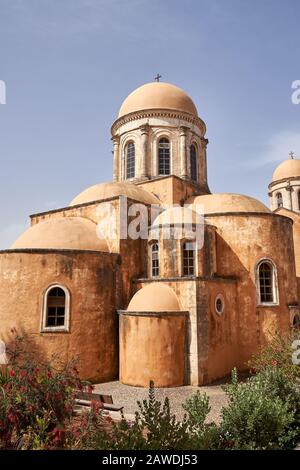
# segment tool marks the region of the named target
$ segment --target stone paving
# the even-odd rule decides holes
[[[211,411],[208,417],[208,420],[218,422],[219,420],[221,408],[226,404],[226,397],[222,387],[223,382],[211,385],[198,387],[194,386],[188,386],[172,388],[160,388],[156,389],[156,396],[158,400],[163,401],[165,397],[169,397],[171,410],[175,414],[178,419],[182,418],[184,411],[182,408],[182,404],[186,399],[199,390],[200,392],[205,393],[210,397],[210,401]],[[143,388],[135,387],[124,385],[117,381],[116,381],[95,385],[95,392],[112,395],[114,404],[120,405],[124,406],[124,412],[127,417],[132,417],[138,408],[136,404],[137,400],[142,400],[148,397],[148,390]]]

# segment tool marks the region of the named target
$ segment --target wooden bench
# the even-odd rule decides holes
[[[95,393],[76,391],[76,393],[75,400],[78,405],[86,406],[90,406],[92,401],[98,401],[102,403],[103,407],[103,409],[110,411],[122,412],[124,407],[122,406],[115,405],[113,404],[113,400],[111,395],[107,395]]]

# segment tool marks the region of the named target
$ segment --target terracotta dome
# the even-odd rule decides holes
[[[243,213],[270,213],[271,211],[261,202],[251,197],[239,194],[223,193],[213,194],[192,197],[188,201],[194,209],[196,209],[196,205],[203,206],[203,209],[205,215],[209,214],[220,213],[245,212]],[[202,209],[200,206],[197,211],[201,213]]]
[[[82,192],[71,201],[70,206],[78,205],[95,201],[107,199],[118,196],[122,195],[146,204],[160,204],[159,199],[153,194],[141,188],[134,184],[126,182],[115,182],[113,183],[105,183],[97,184],[88,188]]]
[[[273,174],[272,182],[288,178],[296,177],[300,177],[300,159],[289,159],[284,161],[276,168],[276,169]]]
[[[203,218],[195,211],[190,208],[185,207],[181,207],[175,206],[177,207],[172,207],[162,212],[157,216],[152,225],[153,229],[155,227],[166,225],[174,225],[178,224],[181,225],[193,223],[194,224],[203,224]]]
[[[172,84],[161,82],[152,82],[142,86],[133,91],[124,101],[120,109],[118,117],[121,117],[127,114],[143,110],[154,109],[165,109],[183,111],[197,116],[198,115],[196,107],[190,97],[183,90]]]
[[[109,249],[106,241],[97,237],[96,230],[96,224],[88,219],[80,217],[63,217],[38,223],[27,229],[17,240],[11,247],[11,249],[59,249],[82,250],[104,251],[109,253]]]
[[[179,301],[176,295],[173,290],[168,286],[163,283],[159,283],[155,282],[146,286],[141,289],[134,295],[129,304],[127,310],[134,312],[154,312],[177,311],[181,311]]]

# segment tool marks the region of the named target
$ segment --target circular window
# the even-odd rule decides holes
[[[222,295],[218,295],[215,300],[215,311],[218,315],[222,315],[224,312],[224,299]]]

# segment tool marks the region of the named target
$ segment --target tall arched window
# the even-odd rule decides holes
[[[151,248],[151,263],[152,277],[158,277],[159,275],[159,247],[157,243],[154,243]]]
[[[183,245],[183,275],[186,276],[191,276],[195,275],[195,242],[185,242]]]
[[[69,324],[69,314],[70,298],[69,291],[61,285],[56,285],[49,287],[46,292],[45,291],[43,308],[42,329],[43,331],[52,330],[64,330],[64,331],[68,330]]]
[[[195,145],[191,145],[190,150],[190,174],[191,178],[193,181],[197,181],[197,154]]]
[[[135,177],[135,146],[133,142],[129,142],[126,147],[126,179],[130,179]]]
[[[169,175],[170,173],[170,143],[168,139],[164,138],[163,138],[159,140],[158,149],[159,169],[159,175]]]
[[[257,282],[258,296],[259,304],[272,304],[277,303],[278,296],[277,291],[277,287],[276,272],[275,267],[271,261],[267,260],[263,260],[258,264],[257,269]]]
[[[278,192],[276,195],[277,204],[277,208],[283,207],[283,200],[282,193]]]

